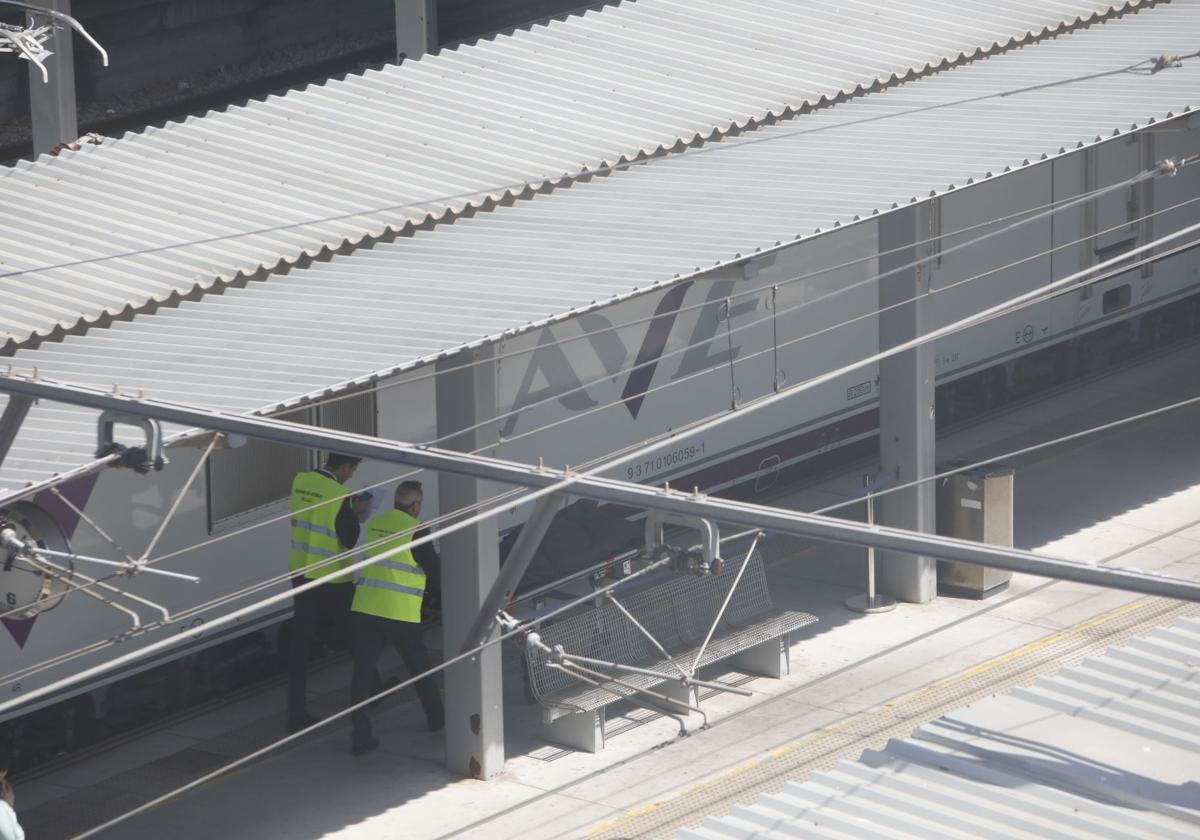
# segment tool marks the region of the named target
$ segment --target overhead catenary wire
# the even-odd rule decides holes
[[[285,512],[236,529],[210,537],[204,540],[147,560],[147,566],[175,558],[245,534],[251,531],[287,520],[299,513],[307,512],[327,503],[323,501],[292,511]],[[425,469],[413,469],[394,475],[357,489],[349,489],[332,500],[343,500],[366,490],[371,490],[420,475]],[[132,563],[134,559],[118,545],[81,510],[54,488],[50,489],[59,496],[60,500],[91,525],[107,541]],[[222,601],[236,597],[250,590],[257,590],[297,576],[291,573],[285,573],[255,583],[215,600]],[[445,515],[450,518],[464,510],[473,509],[490,501],[500,501],[521,492],[518,488],[499,493],[494,496]],[[344,559],[366,549],[368,545],[361,545],[328,559],[329,562]],[[0,619],[13,616],[26,611],[30,607],[26,605],[0,613]],[[581,469],[586,468],[614,453],[610,452],[578,465]],[[410,531],[438,524],[444,517],[437,517]],[[99,579],[98,583],[102,583],[120,575],[115,574]],[[487,450],[491,446],[485,446],[474,450],[472,454],[478,454]],[[93,584],[80,584],[75,588],[84,589]],[[328,561],[322,561],[315,566],[322,569]],[[625,448],[618,448],[615,452],[621,452]],[[636,446],[636,442],[625,447]]]
[[[946,291],[969,282],[1006,270],[1027,261],[1038,258],[1127,226],[1164,213],[1171,212],[1200,199],[1189,199],[1171,206],[1145,214],[1137,218],[1057,246],[972,276],[943,287],[932,289],[921,295],[855,317],[791,340],[778,347],[773,347],[771,351],[760,351],[740,357],[729,362],[714,363],[711,367],[693,373],[643,392],[642,396],[666,389],[726,368],[727,364],[732,369],[733,364],[743,364],[767,352],[777,351],[781,347],[786,347],[804,340],[877,315],[885,311],[905,305],[924,296]],[[739,332],[756,326],[769,320],[773,321],[781,314],[786,314],[817,303],[824,299],[844,292],[851,288],[855,288],[872,283],[890,274],[945,255],[948,251],[970,246],[981,239],[996,235],[993,233],[956,245],[953,249],[945,250],[938,254],[928,255],[899,268],[859,281],[851,287],[843,287],[828,295],[798,304],[778,312],[772,312],[771,316],[733,328],[730,332]],[[433,444],[496,421],[561,398],[572,393],[585,390],[598,382],[604,381],[608,377],[603,377],[564,392],[560,392],[515,410],[503,413],[463,430],[442,438],[438,438],[428,442]],[[505,439],[499,443],[511,442],[566,423],[581,419],[594,413],[622,404],[625,398],[621,398],[602,405],[593,407],[566,418],[550,422]],[[262,527],[286,519],[292,514],[288,513],[246,526],[237,530],[176,551],[169,555],[158,558],[152,562],[157,562],[209,544],[243,534],[258,527]],[[1126,187],[1139,180],[1153,176],[1161,171],[1161,166],[1147,170],[1127,180],[1102,189],[1102,191]],[[672,357],[693,348],[708,345],[715,339],[710,339],[694,342],[664,354],[654,364],[663,359]],[[407,473],[398,477],[386,479],[365,489],[371,489],[416,473]],[[23,612],[25,608],[17,608],[0,615],[1,618]],[[490,444],[475,450],[476,453],[487,451],[498,444]],[[1068,206],[1075,204],[1088,199],[1075,197]],[[941,236],[961,235],[961,230],[941,235]],[[907,245],[893,250],[910,250],[913,246]],[[77,588],[87,588],[91,583],[81,583]],[[626,370],[631,371],[643,365],[635,364]],[[762,289],[758,289],[746,294],[761,293]],[[362,491],[347,491],[346,496]],[[834,270],[838,267],[834,267],[817,273]],[[1012,225],[1004,231],[1010,230],[1016,225]],[[100,580],[111,579],[114,575]],[[721,300],[709,303],[721,303]],[[1130,269],[1125,266],[1122,271]],[[407,380],[404,385],[413,380]],[[176,503],[182,498],[182,493]],[[989,222],[982,225],[991,225]]]
[[[1063,245],[1052,248],[1029,257],[1022,258],[1006,265],[1000,266],[1000,268],[994,269],[979,275],[975,275],[953,283],[949,286],[936,289],[931,289],[930,292],[924,294],[931,294],[937,292],[943,292],[945,290],[959,286],[963,283],[973,281],[980,277],[987,276],[993,272],[1006,270],[1014,265],[1019,264],[1028,260],[1044,256],[1047,253],[1051,253],[1056,251],[1063,247],[1067,247],[1072,246],[1086,240],[1105,233],[1109,230],[1125,227],[1129,224],[1138,222],[1150,217],[1176,210],[1182,206],[1193,202],[1199,199],[1190,199],[1164,209],[1155,211],[1138,218],[1138,220],[1133,220],[1124,224],[1119,224],[1107,230],[1101,230],[1095,234],[1078,239]],[[623,402],[623,400],[618,400],[606,404],[603,406],[596,407],[587,410],[581,414],[573,415],[568,418],[540,426],[507,440],[520,439],[536,432],[543,431],[547,428],[562,425],[566,422],[578,419],[582,419],[582,416],[586,416],[617,405]],[[889,307],[884,307],[874,312],[864,314],[855,318],[849,319],[844,322],[830,326],[814,333],[799,337],[789,342],[785,342],[784,347],[797,342],[806,340],[807,338],[840,328],[840,326],[856,322],[865,318],[873,317],[877,314],[891,308],[904,305],[917,298],[914,298],[907,301],[901,301]],[[267,588],[288,579],[289,575],[282,575],[274,578],[268,578],[268,580],[254,584],[239,592],[231,593],[219,599],[213,599],[218,604],[222,604],[231,600],[236,600],[245,594],[247,589],[253,592]],[[649,389],[646,394],[669,388],[674,385],[681,384],[693,378],[704,376],[715,371],[721,370],[726,366],[726,362],[722,361],[705,370],[690,374],[687,376],[659,386],[654,389]],[[731,371],[733,364],[741,364],[765,353],[780,349],[778,348],[772,348],[772,350],[763,350],[760,352],[746,355],[736,361],[730,360]],[[257,523],[243,529],[239,529],[239,533],[243,533],[255,527],[260,527],[270,523],[282,520],[282,518],[287,518],[290,514],[273,518],[269,521]],[[94,585],[97,582],[82,582],[73,587],[75,589],[83,589]],[[1146,260],[1142,260],[1142,262],[1135,265],[1123,265],[1120,270],[1114,272],[1121,272],[1136,268],[1136,266],[1146,262]],[[5,613],[3,617],[20,612],[24,612],[24,608],[16,608]],[[696,342],[687,347],[698,346],[702,346],[702,344],[708,344],[714,340],[705,340],[707,341]],[[188,608],[188,614],[193,614],[205,605],[201,605],[197,607]],[[227,539],[230,534],[219,536],[213,540],[205,541],[205,544],[220,539]],[[474,451],[476,452],[485,451],[492,448],[492,445],[486,445],[481,448]],[[738,330],[747,328],[761,322],[755,322],[747,325],[739,326]],[[372,488],[389,482],[397,479],[389,479],[372,486]],[[101,578],[101,582],[109,580],[117,575],[114,574],[107,577]],[[548,397],[547,400],[542,402],[550,401],[554,398],[562,397],[564,395],[560,394],[553,397]],[[861,283],[874,282],[875,277],[873,277]],[[1172,255],[1169,253],[1160,254],[1160,258]],[[194,547],[191,547],[176,553],[189,550],[194,550]],[[182,497],[180,493],[180,497],[175,499],[178,506],[179,501]],[[686,348],[680,348],[676,353],[683,352]],[[526,410],[533,406],[526,406],[521,410]],[[805,304],[790,308],[798,308],[804,306]],[[86,652],[92,652],[90,645]],[[509,492],[509,494],[519,492],[515,490]],[[348,491],[347,494],[352,494],[356,491]],[[776,318],[776,314],[773,314],[772,319]],[[1089,282],[1099,282],[1097,279]],[[499,415],[501,419],[506,415]],[[817,301],[808,301],[809,304]],[[196,473],[193,469],[193,478]],[[1147,172],[1153,172],[1153,170],[1147,170]],[[409,473],[405,475],[411,475],[415,473]],[[347,552],[347,554],[351,554],[355,552]],[[361,546],[358,551],[362,550]],[[157,558],[161,560],[162,558]]]
[[[1156,166],[1116,183],[953,231],[944,232],[900,246],[749,289],[731,292],[728,299],[735,300],[758,296],[773,288],[780,288],[873,261],[880,257],[908,251],[998,224],[1010,223],[1004,228],[987,233],[874,275],[866,281],[835,289],[801,304],[811,305],[843,295],[860,287],[863,283],[883,279],[942,258],[950,254],[1093,200],[1115,191],[1126,189],[1150,178],[1174,174],[1180,169],[1195,162],[1200,155],[1190,155],[1173,162],[1165,161]],[[704,301],[602,327],[552,339],[529,347],[505,351],[489,358],[468,361],[453,367],[457,371],[528,355],[548,347],[556,347],[587,340],[669,316],[675,316],[696,310],[725,306],[725,298]],[[438,371],[430,372],[389,383],[375,382],[367,387],[356,387],[353,381],[330,388],[348,387],[348,393],[310,399],[308,394],[288,400],[286,405],[263,409],[267,414],[282,414],[302,408],[317,407],[436,378]],[[722,262],[673,279],[672,284],[708,274],[726,267],[759,259],[774,248]],[[398,368],[372,372],[371,377],[402,375],[404,371]],[[662,290],[663,283],[645,290],[646,294]],[[777,247],[791,247],[799,243],[791,241]],[[1134,219],[1125,224],[1131,224],[1142,219]],[[320,395],[331,389],[323,388]],[[551,326],[548,320],[542,327]]]
[[[1105,270],[1134,256],[1200,230],[1199,222],[1158,238],[1115,257],[959,320],[839,368],[814,377],[745,405],[738,412],[729,412],[676,431],[675,435],[696,434],[710,430],[784,400],[852,371],[911,350],[924,344],[977,325],[1027,304],[1042,295],[1084,282],[1089,275]],[[0,713],[16,705],[23,705],[46,694],[88,679],[171,646],[187,641],[191,634],[185,632],[156,642],[24,694],[21,698],[0,702]],[[520,503],[530,502],[566,490],[584,478],[595,479],[603,473],[643,456],[658,446],[657,442],[630,451],[584,472],[561,471],[561,478],[517,497]],[[279,593],[214,619],[205,626],[208,631],[237,620],[241,617],[329,582],[327,577],[306,582],[289,592]],[[351,574],[403,551],[432,541],[432,534],[353,564],[342,570],[343,574]],[[504,505],[483,511],[449,526],[439,534],[444,535],[467,527],[497,514]],[[617,485],[625,483],[606,478]],[[723,502],[733,507],[738,503]]]
[[[542,623],[601,595],[615,601],[611,590],[628,582],[631,577],[655,570],[652,564],[631,576],[600,587],[543,615],[522,623],[489,640],[395,686],[385,689],[358,703],[340,710],[299,732],[291,734],[136,807],[78,836],[78,840],[94,836],[136,816],[255,761],[288,744],[306,736],[382,698],[406,688],[422,678],[426,678],[466,658],[477,655],[488,647],[528,632]],[[1024,448],[910,483],[893,487],[872,495],[878,496],[990,463],[1053,446],[1163,414],[1183,407],[1200,403],[1200,396],[1162,407]],[[829,506],[815,512],[828,512],[847,505],[861,503],[861,498]],[[752,530],[726,539],[732,539],[756,533]],[[1044,586],[1051,585],[1057,581],[1047,581]]]
[[[1170,404],[1104,423],[1076,432],[1065,434],[1050,440],[1018,448],[1005,453],[940,471],[925,477],[889,486],[853,499],[833,504],[814,510],[813,514],[826,514],[860,503],[869,497],[875,499],[941,479],[973,470],[999,462],[1016,458],[1116,429],[1128,425],[1141,422],[1184,408],[1200,404],[1200,396],[1177,401]]]
[[[868,498],[874,499],[990,465],[1009,460],[1147,420],[1192,406],[1200,405],[1200,396],[1184,399],[1149,410],[1110,421],[1075,432],[1067,433],[1051,439],[942,470],[928,476],[874,490],[810,511],[813,515],[823,515],[864,503]],[[721,537],[721,542],[743,540],[757,533],[759,529],[747,529]],[[517,602],[530,597],[529,592],[516,597]]]
[[[520,487],[500,493],[421,523],[398,534],[359,545],[312,564],[305,571],[326,568],[370,549],[391,541],[398,535],[411,535],[426,528],[435,527],[454,518],[489,504],[503,502],[522,492]],[[169,621],[144,624],[138,629],[138,634],[149,633],[171,624],[182,622],[201,612],[219,607],[297,577],[301,573],[287,572],[254,583],[214,599],[176,612]],[[95,641],[76,649],[39,662],[0,677],[0,685],[8,684],[58,666],[127,640],[134,634],[126,631],[112,637]],[[578,466],[585,469],[612,455],[612,451]],[[117,574],[90,583],[78,585],[77,589],[87,589],[94,585],[102,585]],[[218,541],[228,535],[223,535],[189,548],[193,549]],[[323,502],[279,517],[276,521],[323,504]],[[2,614],[0,618],[28,610],[27,606]],[[419,469],[404,473],[402,478],[420,474],[425,470]],[[635,443],[615,451],[619,453],[639,445]],[[348,491],[342,499],[361,491]],[[388,479],[385,484],[396,479]]]
[[[409,377],[403,380],[392,383],[376,383],[367,388],[359,388],[347,394],[330,397],[316,401],[311,401],[299,406],[293,404],[285,408],[276,408],[270,407],[260,410],[270,416],[271,413],[288,412],[294,411],[300,408],[308,408],[360,396],[365,393],[376,392],[393,387],[398,387],[436,377],[436,371],[416,377]],[[33,483],[5,497],[4,501],[10,501],[32,495],[40,490],[52,487],[67,480],[85,475],[105,464],[112,463],[117,456],[113,455],[101,460],[65,472],[45,480]],[[1158,174],[1165,163],[1156,167],[1137,174],[1130,179],[1083,194],[1066,199],[1061,202],[1052,202],[1032,210],[1037,211],[1047,208],[1057,208],[1056,212],[1112,190],[1126,188],[1136,181]],[[881,253],[893,253],[899,251],[910,250],[917,245],[930,243],[948,236],[957,236],[965,232],[1007,221],[1021,216],[1030,211],[1023,211],[970,227],[950,232],[946,232],[930,238]],[[874,259],[879,255],[858,259],[804,274],[772,285],[781,285],[791,282],[817,276]],[[911,265],[906,265],[875,276],[858,284],[869,283],[898,271],[936,259],[939,259],[950,251],[944,250],[938,254],[927,255],[912,261]],[[629,324],[622,324],[609,328],[605,328],[578,336],[568,337],[562,341],[570,341],[581,340],[614,329],[618,329]],[[828,294],[803,303],[798,306],[817,304],[829,297],[844,293],[850,289],[844,287]],[[711,301],[682,308],[679,312],[714,304],[720,305],[723,301]],[[1198,155],[1191,155],[1177,162],[1177,167],[1189,164],[1197,159]],[[771,286],[764,286],[758,289],[749,290],[738,295],[760,294]],[[979,240],[973,239],[966,242],[959,243],[952,248],[957,249],[970,246]],[[486,362],[482,360],[457,366],[453,369],[458,370]],[[188,437],[192,433],[183,433],[176,436],[169,442],[176,443]],[[503,357],[514,356],[529,352],[536,348],[532,348],[528,350],[517,350]],[[628,323],[635,324],[654,319],[653,317],[646,319],[636,319]],[[255,524],[238,531],[243,533],[259,525]],[[706,341],[696,342],[689,346],[699,346],[710,342]],[[1144,218],[1155,215],[1166,210],[1148,214]],[[306,398],[302,395],[291,402]],[[998,233],[993,231],[993,234],[985,235],[982,239]],[[534,406],[525,406],[525,411]],[[224,538],[235,535],[227,534]],[[494,357],[490,361],[494,361],[498,357]],[[1011,229],[1017,225],[1010,225]],[[539,402],[546,402],[551,398]]]
[[[1023,447],[939,472],[933,475],[883,489],[869,494],[875,498],[1001,461],[1007,460],[1140,422],[1200,403],[1200,397],[1192,397],[1150,410],[1056,437],[1050,440]],[[818,514],[830,513],[843,508],[862,503],[864,496],[826,506],[811,512]],[[758,533],[758,528],[722,537],[722,542],[739,540]],[[269,751],[306,734],[312,730],[306,730],[263,749]],[[613,587],[607,586],[585,597],[591,600],[595,595],[608,592]],[[515,598],[516,603],[532,597],[534,593],[522,593]],[[561,585],[561,580],[545,584],[549,587]],[[218,776],[234,768],[230,767],[218,772]],[[559,609],[568,609],[578,604],[573,603]],[[391,690],[397,691],[406,686],[400,685]],[[368,704],[379,696],[364,701]],[[600,567],[612,562],[607,560]]]
[[[342,561],[388,543],[395,539],[398,534],[392,534],[343,551],[309,565],[299,572],[287,572],[250,585],[234,592],[207,602],[180,610],[162,620],[140,624],[106,639],[93,642],[71,651],[63,653],[0,676],[0,685],[7,685],[64,664],[107,647],[188,619],[201,612],[207,611],[245,596],[299,577],[310,571],[318,571],[339,565]],[[499,501],[519,491],[510,490],[432,519],[404,531],[402,535],[410,535],[421,529],[435,527],[471,511]],[[92,579],[85,585],[77,586],[75,590],[87,590],[94,586],[103,586],[112,576],[101,579]],[[12,612],[23,612],[27,606]]]
[[[129,638],[130,634],[126,632],[113,637],[95,641],[81,647],[0,677],[0,685],[28,677],[111,646]],[[288,572],[254,583],[215,599],[177,612],[170,623],[182,622],[201,612],[228,604],[299,575]],[[404,531],[402,535],[411,535],[424,528],[431,527],[492,502],[504,501],[522,492],[521,488],[514,488],[422,523]],[[321,569],[392,540],[396,534],[342,552],[311,565],[312,569]],[[578,466],[584,470],[616,454],[622,454],[639,446],[639,441],[595,458]],[[166,623],[143,624],[140,633],[148,633],[164,627]],[[216,542],[228,535],[222,535],[191,547],[192,549]],[[424,471],[419,469],[406,473],[401,477],[411,477]],[[345,498],[358,491],[349,491],[340,498]],[[110,578],[102,578],[95,583],[101,584]],[[278,518],[289,518],[295,511]],[[11,612],[25,611],[27,606]],[[319,505],[314,505],[300,510],[308,510]],[[164,555],[160,560],[173,555]],[[390,483],[390,479],[381,483]]]
[[[1197,197],[1133,221],[1021,258],[977,274],[846,319],[758,351],[722,360],[708,367],[639,392],[637,397],[645,397],[716,372],[722,372],[760,357],[860,322],[957,288],[965,284],[1009,270],[1022,264],[1048,255],[1160,213],[1169,212],[1199,201]],[[510,443],[624,404],[628,397],[622,396],[606,403],[580,410],[566,417],[551,421],[497,441],[488,448]],[[480,428],[491,423],[521,414],[608,381],[612,376],[604,376],[499,414],[463,431]],[[726,337],[775,321],[778,316],[790,314],[821,299],[817,299],[775,312],[766,317],[727,329]],[[652,361],[635,364],[628,371],[636,370],[711,344],[720,339],[715,336],[661,354]],[[1143,260],[1128,266],[1122,266],[1088,283],[1099,282],[1149,262]],[[464,432],[458,432],[424,442],[425,445],[437,445]],[[1161,256],[1165,258],[1195,246],[1191,243]],[[871,277],[854,285],[860,286],[874,282],[879,278]],[[613,374],[627,372],[624,368]]]
[[[146,565],[152,565],[167,559],[186,554],[194,550],[231,539],[257,529],[289,519],[299,513],[308,512],[328,502],[318,502],[303,508],[278,515],[209,538],[202,542],[180,548],[155,558],[143,558]],[[55,487],[49,489],[55,493],[59,500],[89,525],[119,553],[133,565],[137,562],[81,509]],[[340,501],[359,493],[419,474],[423,470],[412,470],[356,490],[348,490],[336,499]],[[0,612],[0,619],[12,617],[29,609],[29,604]],[[98,582],[106,582],[121,575],[119,572],[98,579]],[[85,583],[71,589],[84,589],[94,584]]]
[[[1109,187],[1102,188],[1102,191],[1107,190],[1109,190],[1109,188],[1114,188],[1117,186],[1124,186],[1122,185],[1112,185]],[[1128,68],[1123,68],[1123,70],[1119,71],[1114,71],[1117,72],[1124,72],[1124,70],[1128,70]],[[962,232],[953,232],[959,234]]]
[[[631,580],[657,570],[670,562],[669,557],[652,563],[628,576],[571,601],[513,629],[505,631],[483,643],[448,659],[417,675],[412,676],[396,685],[381,690],[364,700],[337,711],[300,731],[288,735],[177,788],[77,836],[75,840],[82,840],[113,827],[145,811],[270,753],[279,748],[368,706],[379,700],[404,689],[423,678],[429,677],[453,665],[477,655],[486,649],[516,636],[526,634],[530,629],[594,599]]]
[[[891,119],[902,116],[924,113],[1071,84],[1153,68],[1155,59],[1151,57],[1139,62],[1106,70],[929,105],[849,121],[828,126],[801,129],[791,132],[773,132],[768,136],[721,140],[637,160],[624,160],[571,174],[536,175],[517,181],[413,201],[375,207],[221,235],[22,269],[0,273],[0,279],[133,257],[289,230],[310,225],[344,220],[382,213],[421,208],[505,192],[530,190],[542,185],[554,185],[559,182],[572,182],[581,178],[605,175],[637,166],[656,164],[706,153],[733,150],[752,145]],[[1200,55],[1198,51],[1177,56],[1180,63]]]
[[[305,737],[332,722],[406,688],[424,677],[430,676],[480,652],[491,646],[504,642],[520,634],[525,634],[542,623],[601,595],[610,596],[612,589],[628,581],[629,577],[601,587],[594,592],[563,605],[546,614],[523,623],[482,644],[401,683],[382,690],[358,703],[336,712],[305,729],[282,738],[178,787],[76,836],[75,840],[85,840],[165,803],[255,761],[288,744]],[[1050,579],[1031,591],[1038,591],[1059,582]],[[1098,561],[1103,566],[1116,557],[1112,556]],[[649,572],[655,568],[647,568],[633,574]]]
[[[397,689],[401,687],[399,686],[397,686]],[[896,490],[899,490],[899,488],[896,488]]]
[[[964,283],[999,271],[1006,270],[1028,259],[1043,255],[1036,255],[984,273],[854,317],[772,346],[728,360],[724,360],[711,366],[646,389],[637,395],[643,397],[658,393],[693,380],[742,365],[761,357],[852,324],[873,318],[888,311],[906,306],[933,293],[947,291]],[[622,397],[608,402],[577,411],[568,416],[550,421],[499,441],[495,446],[516,441],[556,427],[564,425],[619,406],[626,400]],[[1119,267],[1087,281],[1089,285],[1124,273],[1135,268],[1190,250],[1200,244],[1200,240],[1179,246],[1153,258],[1147,258]],[[708,344],[717,339],[709,339],[701,344]]]

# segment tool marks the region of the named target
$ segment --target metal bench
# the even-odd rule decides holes
[[[674,575],[668,580],[628,593],[617,592],[614,604],[610,599],[540,630],[541,645],[528,647],[526,657],[531,691],[543,708],[543,718],[554,742],[593,753],[603,747],[604,707],[624,698],[636,700],[646,690],[692,705],[696,702],[694,686],[685,681],[683,671],[693,674],[705,666],[725,660],[734,671],[777,678],[788,672],[788,637],[791,632],[818,620],[809,613],[777,609],[770,598],[761,555],[754,550],[708,645],[703,644],[740,570],[745,553],[726,563],[720,573],[702,576]],[[621,672],[611,668],[598,676],[590,664],[594,686],[554,663],[556,658],[547,648],[561,647],[566,655],[620,663],[660,674]],[[671,657],[667,658],[645,634],[649,633]],[[645,629],[645,633],[624,613],[622,607]],[[666,679],[659,675],[680,674],[678,679]]]

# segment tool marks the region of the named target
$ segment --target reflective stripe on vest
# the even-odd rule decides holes
[[[414,563],[409,563],[392,559],[386,559],[378,562],[378,565],[410,574],[417,575],[424,575],[423,569],[418,565]]]
[[[416,596],[423,596],[424,590],[411,587],[386,581],[367,578],[359,578],[356,582],[356,586],[361,586],[374,587]]]
[[[359,573],[352,605],[353,611],[398,621],[419,623],[421,606],[425,587],[425,573],[413,559],[410,552],[406,550],[364,568]],[[367,543],[374,546],[366,551],[366,557],[370,558],[406,545],[412,540],[412,532],[420,526],[420,521],[403,511],[393,510],[375,517],[367,524]]]
[[[291,527],[310,531],[337,539],[336,530],[332,530],[313,522],[306,521],[300,518],[292,517],[290,520]]]
[[[306,543],[293,540],[290,546],[292,550],[299,552],[304,552],[308,555],[320,559],[331,557],[338,553],[337,551],[331,551],[324,548],[308,545]]]
[[[336,534],[336,519],[342,505],[346,489],[334,479],[319,471],[311,471],[297,474],[293,481],[291,497],[291,536],[289,558],[289,568],[294,574],[343,551]],[[316,579],[339,572],[341,568],[351,563],[353,558],[347,558],[339,562],[306,571],[303,576],[308,579]],[[350,575],[343,575],[333,581],[338,583],[351,581]]]

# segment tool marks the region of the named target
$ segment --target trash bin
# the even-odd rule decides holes
[[[1013,469],[1004,465],[978,468],[939,479],[936,488],[937,530],[939,534],[961,539],[1009,547],[1013,546]],[[938,594],[957,595],[980,599],[993,595],[1007,588],[1012,575],[1010,571],[953,562],[938,561]],[[953,464],[938,470],[953,469]]]

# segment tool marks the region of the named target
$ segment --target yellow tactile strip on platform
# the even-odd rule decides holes
[[[672,837],[677,829],[699,824],[706,816],[725,813],[736,804],[749,802],[761,793],[778,792],[788,781],[805,780],[811,773],[832,768],[839,760],[856,759],[865,750],[883,746],[890,738],[907,736],[918,726],[972,702],[1032,682],[1036,678],[1056,671],[1180,617],[1200,615],[1200,604],[1185,604],[1162,598],[1144,598],[1052,634],[941,681],[929,685],[867,711],[817,729],[790,744],[773,750],[769,757],[747,763],[670,796],[643,805],[593,828],[586,836],[591,840],[627,840]]]

